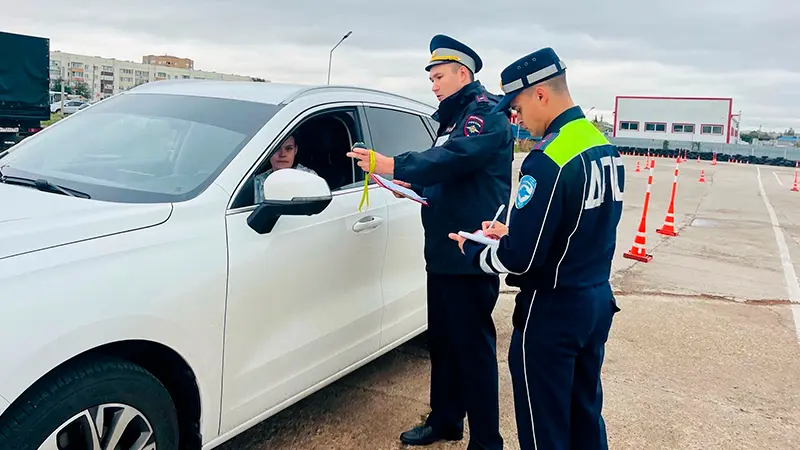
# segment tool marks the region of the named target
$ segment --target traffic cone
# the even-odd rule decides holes
[[[653,176],[652,167],[649,171],[647,189],[645,195],[644,205],[640,222],[634,241],[630,250],[622,255],[625,258],[630,259],[646,263],[650,262],[654,257],[646,252],[646,219],[649,206]]]
[[[677,164],[674,173],[674,178],[670,202],[666,216],[662,228],[657,229],[656,232],[663,235],[670,236],[677,236],[678,234],[674,226],[674,207],[678,176],[678,168]]]
[[[700,156],[698,155],[697,159],[697,163],[700,163]]]
[[[712,162],[711,166],[716,166],[717,164],[717,158],[716,153],[713,153]]]
[[[654,168],[655,166],[655,158],[654,158],[650,160],[650,163],[649,168]]]
[[[635,172],[641,172],[640,163],[638,160],[636,164]]]
[[[798,186],[798,168],[800,165],[800,161],[796,161],[796,167],[793,185],[791,191],[797,192],[800,191],[800,189]]]
[[[698,182],[703,183],[705,183],[704,170],[705,169],[701,169],[700,177],[698,181]]]

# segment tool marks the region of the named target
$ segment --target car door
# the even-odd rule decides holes
[[[424,254],[424,233],[421,222],[419,203],[406,199],[398,199],[389,194],[387,201],[389,224],[383,279],[384,312],[381,342],[382,346],[390,345],[422,330],[427,325],[426,276]],[[365,115],[368,125],[372,147],[386,156],[394,156],[407,151],[421,151],[430,148],[434,142],[434,138],[418,113],[384,105],[365,104]]]
[[[262,235],[255,232],[247,225],[247,218],[255,207],[244,207],[228,211],[226,218],[229,252],[229,284],[226,318],[223,394],[223,433],[255,417],[263,417],[311,391],[337,374],[375,353],[379,349],[383,300],[381,282],[387,236],[387,213],[385,197],[372,194],[368,210],[358,211],[363,189],[358,181],[354,179],[352,184],[332,192],[332,203],[321,213],[314,216],[281,217],[272,231]],[[353,130],[352,140],[361,140],[360,130]],[[279,136],[271,148],[278,146],[288,135]],[[355,175],[350,167],[350,180]]]

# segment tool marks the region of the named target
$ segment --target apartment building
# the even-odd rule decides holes
[[[98,100],[151,81],[174,79],[201,79],[231,81],[253,81],[253,77],[189,69],[161,64],[150,64],[99,57],[75,54],[58,51],[50,51],[50,73],[51,83],[59,79],[64,79],[70,83],[85,82],[89,87],[91,94],[91,100]]]
[[[195,69],[193,60],[187,58],[183,58],[167,55],[145,55],[142,59],[142,64],[157,65],[186,69],[191,70]]]

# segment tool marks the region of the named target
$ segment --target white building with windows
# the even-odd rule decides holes
[[[98,100],[151,81],[174,79],[200,79],[230,81],[252,81],[252,77],[246,76],[171,67],[167,67],[163,65],[147,64],[102,57],[75,54],[58,51],[50,51],[50,77],[52,82],[58,79],[63,79],[72,84],[79,82],[86,82],[92,95],[90,101]]]
[[[733,98],[687,97],[625,96],[616,96],[615,103],[613,137],[691,142],[734,143],[738,141],[738,114],[733,114]]]

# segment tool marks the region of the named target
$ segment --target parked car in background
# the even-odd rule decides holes
[[[79,100],[68,100],[63,103],[63,111],[64,115],[72,114],[76,112],[81,109],[87,108],[90,104],[86,102]],[[51,113],[58,113],[62,111],[61,102],[51,104]]]
[[[437,125],[431,118],[433,107],[389,93],[358,88],[192,80],[149,83],[105,100],[52,125],[0,156],[0,287],[0,449],[55,449],[176,450],[179,438],[182,447],[211,449],[424,331],[427,326],[422,229],[418,203],[398,198],[371,183],[369,209],[359,212],[365,174],[345,154],[357,140],[388,155],[432,146]],[[270,168],[270,157],[290,135],[298,142],[296,161],[317,174],[289,168],[273,171],[262,184],[265,201],[255,201],[254,178]]]

